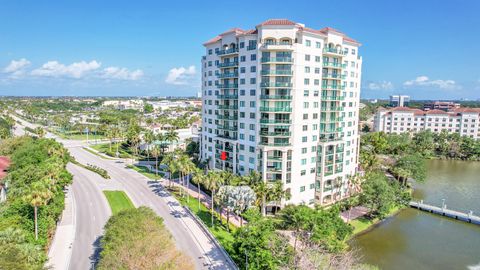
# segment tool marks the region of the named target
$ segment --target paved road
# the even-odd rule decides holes
[[[205,234],[197,223],[183,210],[178,203],[169,193],[164,190],[160,184],[152,181],[133,170],[127,169],[122,161],[109,160],[103,159],[78,147],[70,149],[71,154],[80,162],[90,163],[106,169],[109,173],[113,181],[117,181],[123,186],[125,191],[136,206],[147,206],[153,209],[157,214],[163,218],[166,226],[172,234],[176,242],[177,247],[189,255],[193,260],[197,269],[234,269],[234,266],[229,264],[227,259],[222,253],[220,248],[213,243]]]
[[[69,269],[89,269],[95,261],[99,238],[103,232],[103,227],[111,213],[107,202],[101,190],[106,189],[124,190],[136,206],[148,206],[164,219],[164,223],[174,237],[177,247],[191,257],[196,269],[223,269],[227,270],[235,268],[225,256],[220,247],[214,243],[196,222],[160,184],[149,179],[133,170],[127,169],[122,161],[103,159],[82,149],[86,143],[81,141],[70,141],[57,138],[56,139],[67,147],[76,160],[84,164],[94,164],[107,170],[112,179],[106,180],[94,173],[74,165],[70,164],[67,169],[74,175],[72,189],[76,203],[75,211],[76,225],[75,240],[73,246],[70,265]],[[34,128],[36,125],[24,121],[16,117],[24,125]],[[54,134],[47,133],[46,137],[55,138]],[[23,130],[19,125],[18,132],[23,136]]]
[[[74,177],[72,186],[75,202],[75,234],[69,268],[73,270],[81,270],[90,269],[93,264],[96,260],[98,253],[99,240],[103,233],[103,228],[111,214],[109,205],[99,186],[106,180],[101,177],[97,174],[73,164],[69,163],[67,168]]]

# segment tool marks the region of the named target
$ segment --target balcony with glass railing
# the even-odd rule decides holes
[[[331,142],[342,141],[344,138],[343,133],[332,133],[330,134],[320,134],[320,142]]]
[[[240,51],[239,50],[238,48],[229,48],[231,49],[227,49],[216,51],[216,54],[220,56],[222,55],[223,56],[232,54],[236,54]]]
[[[219,150],[223,150],[231,152],[233,152],[233,147],[231,146],[225,146],[222,144],[215,144],[215,148]]]
[[[239,76],[238,72],[225,72],[223,73],[219,73],[215,75],[219,78],[235,78]]]
[[[291,76],[293,75],[293,71],[291,70],[262,70],[261,73],[261,75],[267,76],[265,75],[272,76]]]
[[[263,124],[279,124],[283,125],[290,124],[293,122],[289,119],[260,119],[260,123]]]
[[[332,84],[330,85],[322,84],[322,90],[345,90],[345,86]]]
[[[291,143],[289,142],[260,142],[260,145],[264,146],[281,147],[291,146]]]
[[[223,110],[238,110],[238,105],[218,105],[218,109]]]
[[[287,131],[271,131],[273,132],[267,131],[261,131],[260,134],[261,136],[265,136],[267,137],[272,136],[283,137],[287,137],[291,136],[291,132]]]
[[[319,109],[323,112],[339,112],[344,111],[344,107],[336,106],[323,106]]]
[[[217,67],[220,68],[225,68],[234,67],[238,66],[238,61],[234,61],[232,62],[223,62],[218,64]]]
[[[261,87],[276,88],[276,87],[283,88],[290,88],[294,85],[292,83],[288,82],[262,82],[260,85]]]
[[[323,134],[332,133],[343,132],[343,128],[341,127],[337,127],[335,128],[322,128],[320,129],[320,133]]]
[[[238,88],[238,83],[232,83],[228,84],[219,84],[218,83],[217,88],[224,89],[234,89]]]
[[[261,94],[260,99],[273,100],[291,100],[292,98],[292,96],[288,95],[262,95]]]
[[[217,119],[222,120],[238,120],[238,115],[217,115]]]
[[[325,79],[342,80],[344,80],[346,77],[346,75],[339,74],[333,73],[329,73],[325,74],[322,74],[322,77]]]
[[[261,60],[262,63],[291,63],[293,62],[293,58],[289,57],[262,57]]]
[[[340,96],[326,95],[322,95],[321,98],[322,100],[327,101],[342,101],[346,98],[344,96]]]
[[[263,112],[291,112],[292,110],[292,108],[290,107],[260,107],[260,111]]]
[[[324,54],[329,54],[331,55],[342,56],[347,54],[342,50],[340,49],[331,48],[324,48],[323,51]]]
[[[330,116],[332,117],[322,117],[320,118],[320,122],[324,123],[335,122],[340,122],[344,121],[344,117],[338,116],[339,117],[334,117]]]
[[[218,134],[217,137],[219,138],[231,140],[236,140],[239,138],[235,135],[231,134]]]
[[[323,67],[337,68],[340,69],[346,68],[346,64],[344,64],[336,62],[323,62]]]
[[[236,131],[238,130],[238,126],[234,126],[222,125],[217,125],[217,129],[231,131]]]
[[[217,99],[238,99],[238,95],[216,95]]]

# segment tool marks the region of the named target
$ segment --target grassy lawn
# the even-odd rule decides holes
[[[110,146],[109,142],[104,144],[100,144],[92,145],[91,148],[92,148],[107,155],[113,157],[117,157],[115,156],[117,149],[117,144],[115,143],[112,144],[110,150]],[[133,156],[127,151],[127,149],[121,145],[119,145],[118,149],[120,158],[130,158]]]
[[[172,192],[182,205],[186,206],[207,226],[210,231],[214,236],[220,243],[228,253],[232,253],[232,247],[234,240],[233,234],[236,228],[232,225],[230,225],[230,233],[226,227],[226,219],[223,223],[218,219],[219,215],[215,213],[214,216],[214,227],[211,226],[211,210],[207,208],[207,207],[200,203],[200,209],[197,199],[189,195],[189,201],[188,203],[186,197],[184,198],[180,197],[178,190]]]
[[[116,160],[113,158],[109,158],[106,156],[100,154],[94,151],[93,151],[87,147],[81,147],[85,150],[90,153],[100,157],[100,158],[105,159],[112,160]]]
[[[151,179],[155,180],[159,179],[159,178],[164,176],[164,173],[160,172],[159,171],[158,176],[154,173],[149,171],[146,167],[140,166],[128,165],[127,168],[132,169],[138,172]]]
[[[85,133],[75,132],[60,132],[56,130],[50,129],[51,132],[60,137],[63,139],[78,140],[87,140],[87,136]],[[88,139],[92,141],[96,139],[98,140],[107,138],[104,136],[99,134],[95,135],[93,134],[89,134],[88,137]]]
[[[135,208],[133,204],[125,192],[121,191],[103,191],[103,192],[107,199],[111,208],[112,212],[112,214],[115,214],[123,210],[134,208]]]
[[[349,222],[349,224],[353,226],[354,230],[352,236],[352,237],[358,234],[367,230],[372,226],[376,224],[381,221],[379,218],[370,219],[370,218],[363,216],[365,217],[360,217],[356,219]],[[403,209],[398,207],[393,207],[389,212],[387,216],[388,217],[389,217],[395,214],[400,210]]]

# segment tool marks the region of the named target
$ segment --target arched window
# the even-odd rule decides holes
[[[265,44],[268,45],[272,45],[276,43],[276,40],[273,38],[266,38],[265,40]]]
[[[285,45],[291,45],[292,43],[292,39],[291,39],[287,37],[284,37],[280,39],[280,44]]]

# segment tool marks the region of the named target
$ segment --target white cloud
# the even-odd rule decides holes
[[[129,71],[129,70],[125,68],[115,67],[108,67],[103,70],[103,72],[102,77],[105,78],[110,79],[131,80],[137,80],[141,78],[144,74],[142,70],[136,69],[138,70]]]
[[[430,80],[429,77],[425,76],[420,76],[413,80],[406,81],[402,84],[406,87],[420,86],[421,87],[425,86],[436,87],[442,89],[452,90],[453,89],[460,89],[461,87],[462,86],[455,84],[457,83],[453,80]]]
[[[168,75],[165,80],[166,83],[177,85],[187,85],[191,83],[192,79],[194,79],[196,74],[196,70],[195,66],[192,65],[187,68],[182,67],[178,68],[173,68],[169,71]]]
[[[367,84],[367,88],[373,90],[392,90],[394,87],[393,83],[389,81],[381,81],[379,82],[371,82]]]
[[[65,65],[56,61],[49,61],[44,64],[39,68],[32,71],[31,74],[36,76],[53,77],[69,77],[78,79],[83,77],[89,73],[96,70],[100,68],[101,64],[95,60],[88,62],[83,61],[79,62],[75,62],[69,65]]]
[[[3,69],[3,73],[7,73],[10,74],[10,77],[15,78],[19,77],[25,73],[25,68],[27,68],[31,63],[31,62],[24,58],[17,60],[13,60]]]

